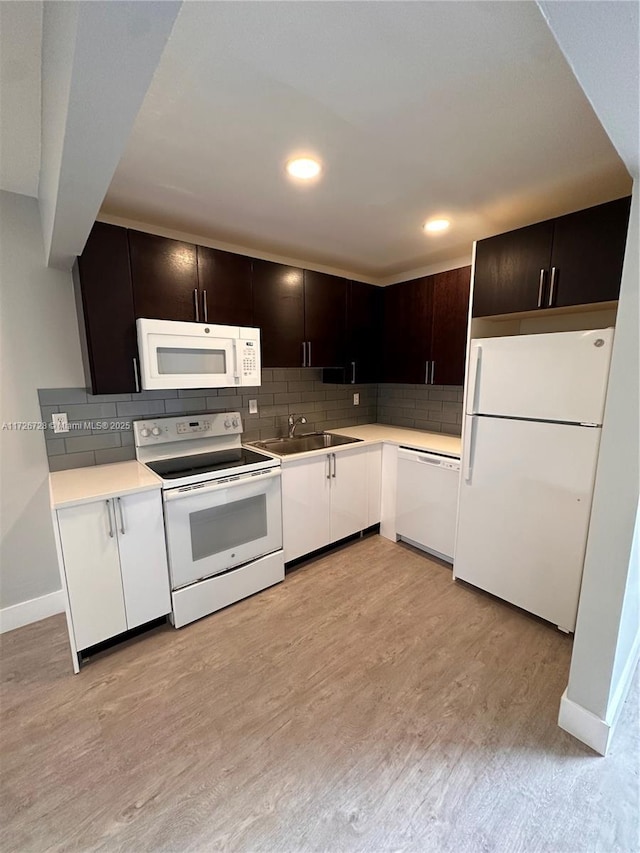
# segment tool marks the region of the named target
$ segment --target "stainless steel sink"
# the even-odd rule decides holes
[[[269,439],[261,441],[251,442],[250,446],[279,455],[289,455],[334,447],[361,441],[360,439],[323,432],[319,432],[288,438],[289,437]]]

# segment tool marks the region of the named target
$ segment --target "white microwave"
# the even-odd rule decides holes
[[[261,385],[260,329],[256,328],[148,319],[137,319],[137,333],[140,362],[141,385],[143,390],[239,387]]]

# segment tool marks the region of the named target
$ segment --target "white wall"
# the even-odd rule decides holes
[[[640,645],[637,519],[640,485],[640,212],[640,156],[638,87],[640,82],[640,4],[625,2],[550,2],[539,0],[538,4],[575,75],[635,182],[598,468],[569,681],[560,709],[560,724],[603,753],[607,750],[620,707],[625,698],[638,658]]]
[[[37,393],[39,387],[83,387],[84,383],[71,274],[46,267],[38,204],[34,198],[0,191],[0,360],[1,372],[0,419],[3,423],[15,421],[41,421]],[[60,587],[48,501],[48,468],[42,432],[0,430],[0,609],[55,591]]]
[[[638,602],[625,601],[626,594],[638,590],[638,563],[631,560],[640,486],[640,397],[638,373],[640,360],[639,260],[640,252],[640,194],[637,181],[634,190],[606,406],[593,506],[567,696],[572,701],[610,724],[617,710],[610,703],[640,630],[638,619]]]

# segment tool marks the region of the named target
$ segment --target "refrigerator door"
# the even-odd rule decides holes
[[[461,480],[454,566],[454,575],[569,631],[574,631],[580,590],[601,429],[570,425],[481,417],[469,417],[464,427],[471,438]]]
[[[467,399],[467,413],[563,422],[602,424],[613,338],[613,328],[586,331],[476,339],[471,342],[469,384]]]

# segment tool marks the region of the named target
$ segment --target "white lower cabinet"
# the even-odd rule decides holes
[[[69,607],[76,650],[80,651],[170,612],[171,608],[160,490],[131,494],[57,510],[57,518],[62,564],[69,600]]]
[[[326,453],[319,456],[298,460],[284,461],[282,466],[283,538],[285,563],[358,532],[379,521],[379,504],[380,476],[374,467],[380,462],[379,447],[365,447]],[[375,493],[372,499],[370,489]]]

